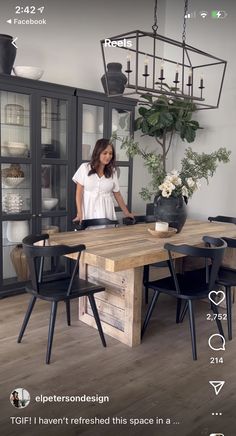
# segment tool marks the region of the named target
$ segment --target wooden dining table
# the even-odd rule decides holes
[[[232,224],[192,220],[187,221],[181,232],[169,238],[158,238],[148,233],[148,228],[154,229],[154,223],[142,224],[112,228],[98,229],[74,232],[64,232],[50,235],[50,243],[71,245],[84,244],[87,249],[81,254],[80,271],[80,276],[92,282],[102,284],[106,291],[96,294],[96,301],[104,332],[131,347],[140,344],[142,295],[142,282],[144,265],[168,260],[168,253],[164,248],[164,243],[169,242],[175,244],[188,244],[196,246],[201,244],[203,235],[219,237],[236,237],[236,226]],[[87,324],[97,328],[87,298],[80,298],[79,311],[79,319]],[[72,258],[77,258],[76,254],[68,255]],[[182,255],[175,254],[176,259]]]

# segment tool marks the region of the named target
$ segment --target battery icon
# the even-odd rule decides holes
[[[226,17],[228,15],[226,11],[220,10],[212,10],[211,13],[211,17],[214,19],[222,19]]]

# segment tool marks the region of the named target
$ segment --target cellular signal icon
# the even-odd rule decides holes
[[[201,11],[200,14],[200,16],[204,19],[207,17],[208,13],[207,11]]]
[[[189,19],[190,18],[196,18],[196,11],[188,13],[185,15],[185,18]]]

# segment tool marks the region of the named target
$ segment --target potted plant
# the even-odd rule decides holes
[[[149,136],[153,137],[161,148],[160,157],[164,171],[166,171],[166,166],[167,156],[169,151],[175,134],[179,135],[182,140],[190,143],[194,141],[196,136],[196,131],[201,128],[197,120],[192,120],[193,113],[196,109],[195,104],[188,99],[182,100],[176,96],[175,98],[169,98],[165,95],[161,95],[155,100],[153,100],[153,96],[149,94],[145,94],[141,97],[146,101],[143,103],[139,103],[141,106],[138,111],[140,116],[135,121],[135,131],[139,130],[142,132],[142,136]]]
[[[177,228],[178,232],[181,231],[187,217],[186,206],[188,200],[199,187],[201,178],[209,182],[209,178],[215,173],[218,163],[222,162],[224,163],[229,162],[229,157],[231,153],[224,148],[220,148],[216,151],[208,154],[194,152],[190,147],[186,149],[184,157],[181,162],[181,166],[180,170],[173,170],[167,174],[166,167],[166,163],[167,155],[170,149],[174,133],[180,134],[181,139],[193,142],[195,138],[196,132],[200,127],[198,122],[192,120],[192,113],[195,107],[187,101],[187,103],[181,102],[176,99],[167,105],[167,96],[162,96],[154,103],[151,96],[144,96],[149,100],[149,105],[147,109],[141,108],[139,110],[140,117],[135,122],[136,130],[140,129],[144,135],[153,136],[162,148],[162,153],[150,152],[143,148],[132,137],[120,138],[113,134],[113,139],[122,140],[121,148],[125,149],[128,155],[132,157],[139,155],[144,159],[144,164],[148,169],[151,176],[151,181],[148,187],[142,188],[140,195],[145,201],[150,200],[154,197],[154,214],[157,220],[168,222],[170,226]]]

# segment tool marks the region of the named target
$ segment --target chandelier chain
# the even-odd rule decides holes
[[[157,22],[157,0],[155,0],[154,7],[154,23],[152,27],[154,33],[156,34],[157,32],[158,27]]]
[[[182,40],[183,44],[185,43],[186,39],[186,23],[188,8],[188,0],[185,0],[184,12],[183,21],[183,27]]]

